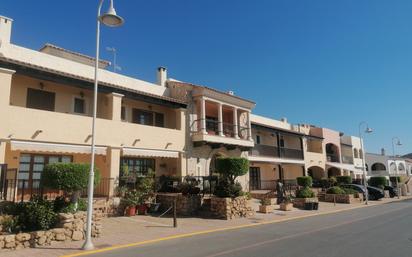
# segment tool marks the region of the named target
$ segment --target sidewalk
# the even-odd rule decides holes
[[[107,218],[103,220],[103,237],[94,240],[95,248],[105,248],[115,246],[158,239],[173,236],[180,237],[186,234],[194,233],[197,234],[215,232],[221,230],[234,229],[240,227],[254,226],[266,223],[274,223],[299,218],[343,211],[352,209],[365,207],[364,203],[344,204],[337,204],[321,202],[318,211],[307,211],[295,209],[289,212],[285,212],[276,210],[271,214],[266,214],[256,213],[254,217],[230,220],[207,219],[188,217],[184,217],[178,218],[178,227],[173,229],[173,221],[171,217],[165,217],[161,218],[149,216],[121,217]],[[17,256],[26,257],[43,257],[67,255],[79,252],[83,242],[64,242],[60,243],[56,243],[51,246],[33,249],[26,249],[15,251],[0,251],[0,256],[4,256],[13,257]],[[391,199],[384,199],[380,201],[370,201],[369,206],[384,204],[389,202],[400,201],[396,198]],[[258,201],[254,201],[253,206],[257,210]],[[411,197],[403,197],[399,200],[411,199]]]

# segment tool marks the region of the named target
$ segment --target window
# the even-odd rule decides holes
[[[74,98],[74,112],[77,113],[81,114],[85,114],[85,99],[78,98]]]
[[[285,147],[285,142],[283,136],[280,137],[279,146],[281,147]]]
[[[21,154],[19,162],[18,183],[18,188],[40,188],[40,183],[41,175],[45,166],[50,163],[55,163],[59,162],[68,163],[72,162],[72,157],[70,156],[49,155],[27,154]]]
[[[164,127],[164,114],[160,113],[143,110],[137,109],[133,109],[133,117],[132,122],[135,123],[145,125],[161,127]]]
[[[353,151],[354,153],[354,158],[358,158],[359,156],[358,155],[358,151],[355,147]]]
[[[128,167],[128,170],[129,174],[133,174],[137,176],[141,176],[145,175],[150,171],[148,170],[154,171],[155,169],[155,160],[153,159],[139,158],[122,158],[122,162],[121,160],[122,166]],[[123,172],[123,169],[121,169],[121,172]],[[122,177],[125,174],[121,174]]]
[[[127,107],[123,106],[121,108],[121,120],[125,121],[126,119],[126,108]]]
[[[151,112],[138,109],[133,109],[133,118],[132,122],[135,123],[144,125],[148,125],[153,126],[153,113]]]
[[[55,105],[55,93],[46,91],[29,88],[28,88],[27,92],[26,107],[31,108],[43,110],[54,111]]]
[[[160,113],[155,113],[155,126],[160,127],[164,127],[164,114]]]
[[[256,144],[260,144],[261,142],[261,140],[259,139],[261,139],[260,136],[261,135],[256,135]]]

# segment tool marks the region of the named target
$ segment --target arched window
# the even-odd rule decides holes
[[[384,171],[386,170],[386,166],[384,164],[380,163],[375,163],[371,166],[371,170],[374,171]]]
[[[398,166],[398,171],[404,171],[405,169],[405,167],[403,163],[399,163]]]
[[[359,149],[359,158],[362,159],[363,159],[363,153],[362,149]]]
[[[393,173],[396,171],[396,166],[395,162],[391,162],[390,167],[390,172]]]
[[[358,151],[355,147],[353,150],[354,158],[359,158],[358,153]]]

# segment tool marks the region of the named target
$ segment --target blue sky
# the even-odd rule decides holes
[[[317,0],[310,1],[304,0],[211,0],[205,1],[185,0],[133,1],[115,0],[116,11],[126,19],[124,27],[116,29],[102,28],[102,57],[110,59],[110,54],[103,49],[108,45],[118,48],[118,63],[122,68],[122,73],[154,82],[156,66],[166,66],[171,77],[234,92],[257,102],[255,113],[275,118],[287,117],[292,123],[310,123],[357,135],[359,121],[367,121],[375,132],[364,139],[368,152],[378,152],[383,146],[391,153],[391,137],[398,136],[404,145],[396,150],[399,154],[412,152],[412,139],[410,135],[412,127],[412,1],[406,0],[347,0],[343,1]],[[44,0],[33,1],[19,0],[0,0],[0,14],[15,19],[12,42],[31,48],[38,49],[47,42],[90,55],[94,54],[96,0],[76,0],[66,1]]]

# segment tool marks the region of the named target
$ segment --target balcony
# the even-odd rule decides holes
[[[330,162],[338,162],[338,163],[340,162],[340,158],[336,155],[332,154],[327,154],[327,161]]]
[[[354,164],[354,158],[351,156],[342,156],[342,162],[346,164]]]
[[[278,147],[268,145],[256,144],[254,147],[254,148],[249,151],[249,155],[257,156],[261,156],[270,157],[279,158],[279,154]]]
[[[0,136],[5,137],[12,134],[15,139],[75,144],[91,144],[91,131],[92,117],[40,110],[14,106],[8,106],[5,108],[0,108],[0,116],[4,117],[0,131]],[[98,118],[96,121],[96,144],[108,146],[131,146],[139,148],[158,149],[163,149],[179,151],[183,151],[185,140],[185,131],[181,130],[150,126]],[[36,135],[35,131],[42,131]]]
[[[303,154],[303,150],[299,149],[285,148],[280,148],[280,157],[283,158],[292,159],[296,159],[303,160],[304,158]]]

